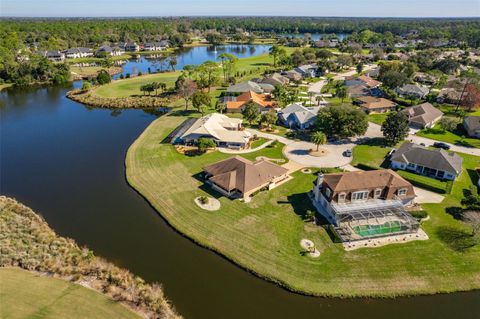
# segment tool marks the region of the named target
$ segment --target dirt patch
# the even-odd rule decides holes
[[[317,150],[311,150],[309,151],[309,155],[316,157],[321,157],[325,156],[329,154],[329,151],[327,149],[323,148],[319,148],[317,152]]]

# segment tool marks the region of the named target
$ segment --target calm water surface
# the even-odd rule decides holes
[[[82,245],[86,245],[102,256],[148,280],[162,283],[166,294],[181,314],[188,318],[375,318],[401,319],[474,318],[480,313],[480,292],[385,300],[365,299],[345,300],[308,297],[293,294],[255,277],[215,254],[196,245],[176,232],[127,184],[125,179],[124,158],[128,147],[155,117],[140,110],[129,110],[113,112],[109,110],[89,109],[64,97],[70,86],[5,91],[0,93],[0,193],[17,198],[45,217],[49,224],[61,235],[73,238]]]

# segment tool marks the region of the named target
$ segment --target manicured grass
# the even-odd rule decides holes
[[[448,185],[448,181],[443,181],[425,176],[419,175],[409,171],[397,170],[397,173],[404,178],[409,181],[414,185],[423,188],[436,192],[441,193],[445,193]]]
[[[384,161],[386,156],[391,149],[390,147],[384,147],[381,139],[376,139],[371,141],[367,144],[363,144],[355,146],[352,151],[352,160],[351,165],[355,166],[359,164],[363,164],[374,167],[380,167]]]
[[[37,275],[24,270],[13,268],[0,268],[0,317],[5,318],[97,318],[141,318],[122,305],[93,290],[60,279],[42,276]]]
[[[105,60],[105,58],[89,57],[84,57],[82,58],[68,59],[65,61],[71,64],[80,63],[88,63],[101,62]],[[129,54],[123,54],[123,55],[111,57],[109,57],[112,61],[123,60],[131,59],[133,57]]]
[[[162,73],[145,75],[134,77],[129,79],[117,80],[110,82],[112,83],[107,84],[95,89],[95,94],[101,97],[107,97],[111,98],[116,97],[128,97],[134,95],[141,95],[144,93],[140,91],[140,87],[145,84],[155,82],[162,82],[167,84],[167,87],[172,87],[180,74],[180,70],[175,72],[166,72]]]
[[[253,149],[262,145],[268,141],[268,139],[260,137],[256,140],[255,140],[252,142],[250,147]]]
[[[73,73],[75,73],[81,76],[93,76],[97,75],[100,70],[105,69],[106,68],[100,67],[70,67],[70,71]],[[109,70],[113,70],[116,68],[112,68]],[[122,70],[120,69],[119,69],[120,71]]]
[[[367,115],[367,118],[369,122],[372,122],[381,126],[386,119],[388,115],[388,113],[372,113]]]
[[[464,132],[460,132],[454,131],[455,132],[446,131],[442,130],[438,124],[431,129],[426,129],[419,131],[416,135],[436,140],[454,144],[472,147],[480,148],[480,139],[464,137],[463,140],[461,134],[465,134]]]
[[[480,245],[467,249],[460,253],[451,246],[443,229],[449,229],[465,233],[469,228],[444,212],[446,207],[459,205],[459,193],[466,187],[472,184],[471,176],[465,169],[454,188],[452,194],[446,197],[445,203],[425,206],[431,218],[421,226],[429,234],[430,240],[346,252],[340,244],[334,244],[324,228],[303,222],[302,218],[312,207],[307,194],[311,189],[316,176],[312,174],[294,173],[292,180],[268,192],[260,192],[248,204],[228,199],[213,191],[197,178],[203,166],[228,157],[228,155],[215,152],[195,157],[189,157],[180,154],[170,145],[160,143],[174,128],[184,121],[184,117],[165,116],[154,121],[129,149],[126,158],[127,178],[129,183],[144,196],[173,227],[196,242],[216,251],[260,276],[288,287],[293,290],[316,295],[341,296],[395,296],[405,294],[448,292],[480,288]],[[201,195],[216,196],[221,204],[221,210],[214,212],[205,211],[194,204],[194,198]],[[321,253],[320,258],[314,259],[303,253],[299,243],[303,237],[313,241]],[[470,169],[478,164],[479,157],[465,157],[464,166]]]

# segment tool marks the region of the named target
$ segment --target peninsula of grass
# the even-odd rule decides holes
[[[115,302],[111,299],[95,291],[84,287],[78,284],[71,283],[60,279],[43,276],[23,270],[15,268],[0,268],[0,289],[1,293],[0,302],[0,316],[3,318],[73,318],[108,318],[141,318],[141,317],[120,304]]]
[[[446,208],[460,205],[463,190],[474,186],[473,175],[469,173],[478,163],[479,157],[464,155],[464,171],[443,203],[423,206],[431,218],[421,226],[431,239],[424,241],[417,241],[396,245],[345,251],[341,244],[333,242],[325,228],[302,221],[308,210],[313,210],[308,195],[316,176],[299,172],[293,174],[293,179],[270,191],[259,192],[249,203],[230,200],[211,190],[199,177],[203,166],[230,157],[218,151],[191,157],[178,153],[173,146],[163,142],[172,130],[184,121],[185,117],[169,115],[155,120],[140,136],[128,150],[126,158],[126,174],[128,182],[153,205],[158,212],[176,229],[199,244],[215,251],[249,271],[294,291],[313,295],[347,297],[360,296],[378,296],[387,297],[471,290],[480,288],[480,246],[466,247],[459,244],[458,238],[470,239],[471,227],[446,213]],[[198,207],[193,200],[199,196],[213,196],[221,201],[221,209],[214,212],[207,212]],[[321,254],[320,258],[313,259],[303,252],[298,242],[304,238],[312,240]],[[264,150],[248,154],[250,158],[263,155]]]

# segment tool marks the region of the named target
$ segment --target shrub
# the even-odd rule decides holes
[[[204,152],[208,149],[211,148],[215,148],[216,144],[215,143],[212,139],[206,138],[199,138],[197,142],[197,144],[199,151]]]
[[[204,205],[208,203],[209,201],[208,197],[204,196],[200,196],[199,198],[199,202]]]
[[[428,215],[429,214],[425,211],[421,210],[419,211],[414,211],[410,212],[410,215],[413,215],[411,216],[417,219],[423,219],[427,217]]]

